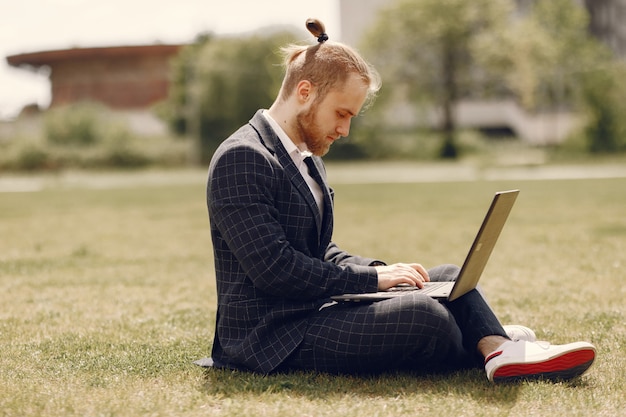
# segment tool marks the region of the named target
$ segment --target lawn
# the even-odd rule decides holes
[[[493,386],[481,371],[425,376],[403,373],[364,378],[308,373],[264,375],[200,369],[191,362],[209,354],[215,310],[212,253],[204,200],[203,172],[188,181],[151,182],[127,180],[96,187],[51,181],[38,192],[0,192],[0,416],[240,416],[475,416],[528,415],[621,416],[625,409],[626,361],[625,295],[626,241],[626,179],[469,181],[386,184],[336,184],[336,243],[353,252],[393,261],[418,261],[427,266],[462,261],[495,190],[517,188],[522,190],[481,282],[491,304],[503,322],[525,324],[535,329],[539,337],[557,343],[586,339],[598,347],[598,360],[588,375],[569,383],[530,382]]]

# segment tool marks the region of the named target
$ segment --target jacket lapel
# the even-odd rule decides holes
[[[324,193],[324,214],[320,234],[320,251],[324,252],[332,237],[333,225],[333,199],[331,191],[326,180],[326,172],[321,158],[313,156],[310,158],[312,162],[309,169],[311,176],[317,181]]]
[[[266,148],[273,153],[284,170],[287,176],[298,191],[307,203],[314,217],[318,233],[318,241],[324,248],[328,245],[322,245],[324,240],[326,240],[321,238],[328,233],[324,229],[328,222],[326,219],[329,215],[332,219],[332,204],[329,204],[330,199],[330,195],[325,181],[320,185],[324,193],[325,214],[323,219],[313,195],[299,170],[286,150],[278,137],[262,114],[260,109],[249,122],[259,134],[260,139]]]

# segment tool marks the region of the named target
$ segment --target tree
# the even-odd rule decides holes
[[[623,98],[625,89],[623,79],[624,70],[607,48],[589,34],[589,15],[585,9],[571,0],[536,0],[528,16],[515,20],[501,33],[485,34],[477,44],[481,66],[490,70],[491,75],[502,78],[510,91],[528,111],[565,109],[586,114],[587,124],[585,131],[588,141],[588,149],[592,152],[610,152],[626,149],[626,123],[621,116],[624,112]]]
[[[588,34],[588,15],[584,9],[571,0],[536,0],[527,15],[508,19],[509,23],[502,32],[484,33],[476,44],[476,55],[481,66],[488,71],[490,76],[503,79],[508,90],[526,110],[531,111],[571,106],[576,100],[579,78],[582,69],[591,65],[598,56],[598,45]]]
[[[588,122],[585,127],[584,131],[587,141],[588,150],[593,153],[610,153],[626,151],[626,121],[624,117],[626,110],[626,104],[623,99],[626,95],[626,65],[615,62],[610,66],[601,67],[583,74],[582,85],[582,96],[587,112]]]
[[[189,128],[187,123],[189,119],[187,115],[189,107],[191,84],[196,68],[196,59],[200,51],[205,45],[213,40],[214,35],[210,33],[203,33],[198,35],[193,43],[182,48],[176,57],[171,62],[171,68],[172,76],[169,87],[167,100],[159,105],[157,110],[161,117],[167,121],[172,132],[181,135],[187,135]]]
[[[210,35],[202,36],[194,44],[184,48],[173,65],[174,71],[174,84],[170,90],[170,95],[162,110],[174,131],[191,137],[197,141],[196,162],[206,163],[218,145],[236,129],[249,120],[257,109],[270,106],[279,89],[282,77],[279,57],[277,53],[280,47],[295,39],[291,32],[274,32],[267,35],[254,35],[243,37],[216,38]]]
[[[456,129],[454,110],[455,104],[481,82],[480,73],[476,71],[475,43],[483,32],[497,31],[506,23],[510,15],[511,3],[507,0],[399,0],[382,10],[376,24],[366,36],[364,44],[384,79],[398,92],[404,92],[410,102],[433,104],[441,111],[441,128],[444,138],[440,154],[444,158],[455,158],[458,153],[455,137]]]

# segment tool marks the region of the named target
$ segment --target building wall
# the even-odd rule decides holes
[[[99,57],[94,57],[82,60],[57,62],[51,68],[52,106],[56,106],[86,100],[100,102],[114,109],[127,109],[146,108],[167,96],[169,79],[168,74],[168,62],[166,58],[161,56],[127,56],[114,59]]]
[[[367,28],[374,22],[379,11],[385,5],[391,3],[387,0],[339,0],[340,11],[341,41],[354,47],[358,47],[362,37]]]

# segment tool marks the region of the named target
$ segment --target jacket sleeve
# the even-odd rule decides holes
[[[358,256],[359,255],[352,255],[340,249],[336,244],[331,242],[327,248],[324,259],[329,262],[336,263],[334,264],[341,265],[352,264],[368,266],[377,265],[386,265],[383,261],[377,259]]]

